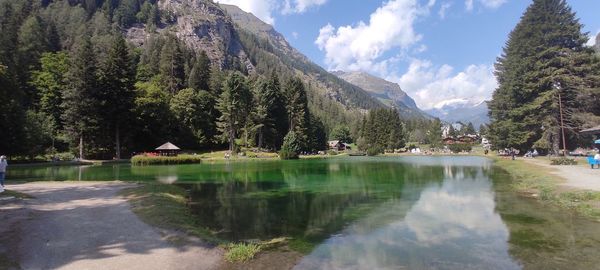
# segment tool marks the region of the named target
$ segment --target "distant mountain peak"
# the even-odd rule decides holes
[[[393,106],[400,110],[400,112],[406,115],[411,116],[429,117],[426,113],[420,110],[413,99],[405,92],[401,88],[397,83],[391,82],[381,78],[362,71],[354,71],[350,72],[340,71],[332,71],[333,74],[365,90],[380,101],[388,106]]]

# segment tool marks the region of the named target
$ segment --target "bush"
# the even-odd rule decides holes
[[[563,157],[555,159],[553,159],[551,161],[551,165],[576,165],[578,164],[576,160],[574,159]]]
[[[131,158],[131,164],[135,166],[158,165],[169,165],[186,164],[190,164],[201,163],[201,156],[191,155],[167,156],[153,156],[137,155]]]
[[[450,144],[452,145],[448,145],[448,149],[452,152],[454,153],[469,152],[472,150],[472,145],[468,144]]]
[[[261,251],[261,246],[258,244],[250,244],[240,243],[238,244],[230,244],[226,246],[225,259],[229,262],[244,262],[248,261],[253,258],[257,253]]]
[[[384,149],[382,147],[378,146],[372,146],[367,149],[367,155],[370,156],[375,156],[384,153]]]
[[[296,132],[291,131],[284,137],[284,141],[283,144],[279,153],[280,158],[284,160],[289,159],[297,159],[299,158],[300,146],[298,139],[295,133]]]
[[[327,155],[333,155],[331,156],[336,155],[339,153],[337,151],[333,150],[328,150],[327,153]]]

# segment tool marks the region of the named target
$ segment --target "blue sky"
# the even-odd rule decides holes
[[[451,104],[474,104],[490,98],[497,84],[493,75],[493,65],[507,39],[508,33],[512,30],[531,1],[519,0],[391,0],[387,1],[363,0],[217,0],[226,3],[234,4],[273,25],[291,44],[318,64],[329,70],[364,71],[398,83],[410,95],[414,98],[419,106],[425,109]],[[584,30],[594,35],[600,31],[600,0],[567,0],[584,25]]]

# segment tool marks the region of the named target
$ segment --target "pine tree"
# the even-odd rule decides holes
[[[286,106],[288,115],[289,127],[289,131],[294,131],[300,143],[302,149],[306,150],[308,144],[309,136],[308,132],[309,132],[308,126],[310,119],[308,108],[308,103],[306,93],[302,81],[298,78],[292,78],[287,82],[285,92],[287,104]]]
[[[210,61],[208,57],[204,51],[201,51],[198,56],[190,72],[188,79],[188,87],[198,90],[204,90],[208,91],[210,89],[209,86],[211,66]]]
[[[496,62],[496,74],[500,87],[494,92],[492,100],[489,104],[491,122],[489,131],[492,142],[496,148],[514,147],[523,150],[527,150],[534,146],[558,151],[562,137],[559,105],[563,105],[563,115],[567,133],[580,125],[574,116],[584,110],[589,110],[578,100],[585,92],[588,100],[590,95],[595,95],[588,90],[592,85],[590,76],[593,72],[593,52],[584,45],[588,38],[581,32],[582,26],[564,0],[534,0],[510,35],[502,55]]]
[[[84,142],[94,135],[99,123],[100,118],[96,107],[99,103],[96,95],[98,87],[96,72],[96,59],[89,35],[84,35],[75,46],[75,50],[67,76],[68,85],[63,98],[63,105],[64,111],[63,118],[65,129],[68,133],[72,145],[79,144],[79,157],[84,160]]]
[[[160,69],[160,73],[169,92],[173,94],[182,88],[184,82],[185,74],[184,66],[183,53],[180,47],[179,43],[175,37],[169,36],[167,39],[160,52],[160,60],[159,65]]]
[[[134,86],[135,75],[131,67],[131,61],[128,49],[124,39],[119,33],[114,38],[108,54],[108,59],[100,69],[99,74],[99,104],[97,104],[101,112],[104,125],[110,133],[114,135],[115,157],[120,160],[121,154],[121,140],[123,132],[129,125],[128,121],[132,118],[132,111],[134,107],[134,101],[135,97]]]
[[[247,123],[247,117],[250,110],[252,95],[246,84],[245,80],[241,74],[237,73],[233,73],[228,76],[223,86],[223,89],[216,108],[220,111],[221,115],[217,124],[220,132],[229,144],[229,150],[233,152],[237,151],[235,141],[240,131]]]

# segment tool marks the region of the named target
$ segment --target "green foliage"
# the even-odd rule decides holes
[[[37,90],[39,98],[38,104],[41,112],[52,117],[50,121],[52,121],[52,124],[60,130],[62,126],[61,116],[64,114],[64,109],[61,105],[63,101],[63,93],[66,88],[66,84],[65,75],[68,71],[69,67],[69,59],[67,53],[63,52],[58,52],[56,53],[43,53],[40,59],[41,65],[40,70],[36,70],[32,72],[32,79],[30,83]]]
[[[153,156],[137,155],[131,158],[131,164],[135,166],[161,165],[169,165],[186,164],[190,164],[201,163],[202,161],[201,157],[196,155],[189,155],[167,156]]]
[[[575,159],[571,158],[561,157],[559,158],[555,158],[551,160],[551,165],[577,165],[578,163]]]
[[[349,128],[348,127],[344,125],[340,125],[333,129],[330,135],[330,139],[333,140],[338,140],[344,143],[351,143],[353,142],[351,137]]]
[[[240,131],[247,124],[247,117],[251,109],[250,107],[252,99],[252,96],[244,78],[240,73],[235,72],[229,75],[226,80],[220,97],[217,104],[217,108],[221,114],[221,115],[217,124],[218,128],[221,133],[223,138],[229,142],[229,150],[233,152],[237,152],[235,141]]]
[[[195,90],[191,88],[187,88],[178,92],[170,101],[170,110],[175,118],[178,119],[180,135],[184,137],[191,136],[191,140],[184,140],[194,142],[190,147],[207,146],[212,143],[216,134],[215,117],[215,99],[210,93],[204,90]]]
[[[359,139],[359,149],[369,151],[369,149],[385,151],[383,150],[388,150],[392,151],[401,148],[405,146],[405,139],[404,126],[400,119],[398,112],[394,109],[375,109],[370,111],[367,117],[363,121],[361,135],[362,139]]]
[[[285,137],[283,143],[283,144],[279,153],[280,158],[284,160],[291,159],[298,159],[301,148],[299,140],[295,132],[294,131],[290,131]]]
[[[376,145],[371,145],[367,150],[367,155],[370,156],[376,156],[384,153],[384,149],[380,146]]]
[[[457,144],[452,144],[448,145],[448,149],[452,152],[455,153],[468,152],[472,151],[472,146],[471,144],[455,143]]]
[[[299,141],[301,149],[307,150],[309,143],[309,128],[310,120],[307,97],[303,82],[297,77],[291,79],[286,83],[284,91],[287,103],[286,107],[288,113],[289,127],[290,131],[294,131]]]
[[[231,244],[226,245],[226,249],[225,258],[228,262],[246,262],[254,258],[256,254],[258,254],[261,250],[261,245],[257,244],[247,243],[239,243],[235,244],[231,243]]]

